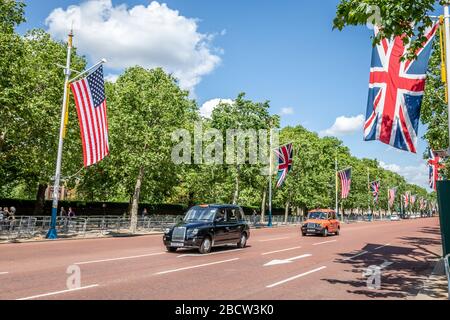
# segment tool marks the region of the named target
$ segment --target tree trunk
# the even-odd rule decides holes
[[[285,222],[287,225],[288,221],[289,211],[290,202],[288,201],[287,201],[285,207]]]
[[[38,216],[42,216],[44,213],[45,199],[45,195],[48,185],[46,184],[39,184],[38,187],[33,215]]]
[[[263,223],[264,223],[265,218],[266,206],[267,187],[268,186],[264,186],[262,195],[261,212],[261,218],[260,222]]]
[[[131,213],[131,222],[130,231],[132,234],[136,233],[137,229],[138,213],[139,201],[141,189],[142,182],[144,174],[144,167],[141,166],[140,168],[138,177],[136,182],[135,191],[133,197]]]
[[[237,165],[236,170],[235,185],[235,189],[233,199],[233,204],[236,205],[238,204],[239,198],[239,191],[240,173],[240,167],[241,166]]]

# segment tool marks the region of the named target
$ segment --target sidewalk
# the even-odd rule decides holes
[[[447,277],[445,271],[445,266],[444,259],[439,259],[436,264],[434,268],[427,280],[425,280],[422,288],[416,296],[411,299],[415,300],[448,300],[448,282]]]

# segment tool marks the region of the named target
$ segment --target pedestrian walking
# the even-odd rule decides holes
[[[257,214],[256,210],[253,210],[252,219],[253,225],[256,226],[257,218]]]
[[[67,215],[67,213],[64,207],[61,207],[60,212],[60,217],[66,217]]]
[[[76,216],[74,211],[71,206],[70,208],[69,206],[68,213],[69,214],[67,214],[69,218],[69,219],[77,217]]]
[[[145,218],[148,214],[147,208],[144,208],[142,212],[142,218]]]

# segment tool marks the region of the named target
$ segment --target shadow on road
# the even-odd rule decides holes
[[[347,288],[350,287],[353,289],[346,289],[348,293],[360,295],[364,298],[374,298],[397,299],[405,298],[412,295],[416,296],[422,288],[424,282],[430,274],[435,264],[440,257],[434,250],[441,245],[440,232],[438,227],[423,227],[418,231],[424,236],[399,237],[402,246],[391,246],[381,247],[384,245],[372,243],[365,246],[358,252],[344,253],[334,262],[347,265],[351,267],[348,277],[351,280],[321,279],[335,285],[343,285]],[[368,286],[368,279],[373,272],[367,269],[371,267],[381,267],[380,280],[380,285],[379,289],[373,289]],[[445,297],[436,290],[432,290],[434,294],[433,298],[441,298]],[[369,252],[356,257],[356,255],[363,251]],[[369,284],[375,284],[371,280]]]

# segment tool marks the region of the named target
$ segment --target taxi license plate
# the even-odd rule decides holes
[[[171,245],[171,247],[183,247],[184,245],[184,243],[172,242]]]
[[[307,232],[311,233],[315,232],[315,229],[308,229]]]

